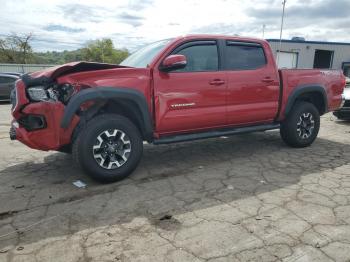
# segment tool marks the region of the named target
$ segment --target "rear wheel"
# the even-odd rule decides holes
[[[318,134],[320,126],[320,117],[319,113],[317,109],[312,103],[306,102],[301,101],[296,103],[287,117],[281,124],[280,133],[283,140],[287,145],[294,147],[306,147],[312,144],[316,138]]]
[[[122,116],[113,114],[107,114],[103,115],[99,115],[90,120],[84,129],[79,134],[73,145],[73,156],[83,170],[95,180],[106,183],[120,180],[130,175],[137,166],[141,158],[143,149],[143,142],[139,130],[130,120]]]

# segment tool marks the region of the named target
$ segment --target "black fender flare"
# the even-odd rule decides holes
[[[316,84],[313,84],[309,85],[303,85],[299,86],[296,88],[294,90],[289,96],[285,109],[284,113],[286,117],[291,110],[295,102],[301,95],[313,92],[314,93],[319,93],[322,95],[324,104],[324,112],[326,113],[328,110],[328,101],[326,92],[324,87],[320,85]]]
[[[92,100],[109,100],[111,99],[116,100],[129,101],[135,103],[140,111],[143,122],[141,128],[144,130],[141,130],[144,136],[147,141],[151,141],[153,138],[153,122],[148,107],[145,96],[140,92],[135,89],[128,88],[112,87],[96,87],[83,90],[73,96],[65,108],[63,116],[60,124],[62,128],[67,128],[69,125],[75,114],[80,107],[82,103]]]

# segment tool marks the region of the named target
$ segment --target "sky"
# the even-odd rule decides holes
[[[72,50],[83,47],[87,41],[103,38],[111,38],[116,48],[125,48],[132,51],[147,43],[166,38],[175,37],[181,35],[201,33],[236,35],[263,38],[262,26],[266,24],[264,38],[279,38],[282,8],[282,0],[117,0],[86,0],[82,1],[70,0],[0,0],[1,11],[0,22],[0,38],[12,33],[20,35],[33,34],[32,48],[36,51],[53,51]],[[350,42],[350,0],[287,0],[286,5],[283,38],[290,39],[294,36],[304,37],[309,40]]]

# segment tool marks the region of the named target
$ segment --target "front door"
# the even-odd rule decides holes
[[[181,54],[186,56],[187,64],[185,68],[167,72],[155,70],[154,75],[154,82],[156,122],[156,131],[159,135],[182,132],[190,132],[195,130],[206,129],[223,126],[226,124],[226,91],[227,86],[226,73],[220,69],[218,45],[216,40],[210,40],[208,41],[194,41],[183,44],[175,48],[171,54]]]

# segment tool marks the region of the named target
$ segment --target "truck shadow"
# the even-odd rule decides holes
[[[208,208],[249,198],[255,198],[269,192],[273,192],[297,184],[301,178],[310,174],[333,170],[349,163],[350,149],[349,145],[320,138],[311,147],[300,149],[289,148],[282,143],[277,132],[267,132],[263,134],[258,133],[177,144],[157,146],[146,145],[143,158],[140,165],[131,177],[121,182],[107,185],[101,185],[89,179],[73,165],[71,156],[59,153],[53,153],[46,157],[42,163],[28,162],[12,166],[0,171],[1,184],[8,186],[8,192],[0,195],[0,203],[7,203],[12,210],[2,210],[0,217],[0,236],[16,228],[24,228],[44,219],[28,232],[20,232],[0,239],[0,248],[11,244],[15,245],[33,243],[47,238],[72,234],[78,231],[127,223],[138,217],[146,218],[155,226],[168,230],[177,230],[182,224],[175,218],[186,213],[199,211]],[[72,182],[78,179],[88,183],[85,189],[73,187]],[[172,225],[161,222],[160,217],[164,220],[173,219]],[[23,201],[24,205],[18,205],[19,201]]]

